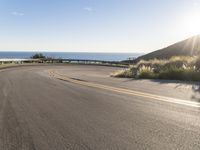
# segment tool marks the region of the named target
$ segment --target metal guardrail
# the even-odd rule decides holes
[[[43,59],[0,59],[0,64],[9,63],[68,63],[85,64],[94,64],[111,65],[129,65],[128,63],[117,61],[110,61],[96,60],[80,59],[57,59],[45,58]]]

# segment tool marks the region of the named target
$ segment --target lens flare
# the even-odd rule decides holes
[[[191,34],[200,34],[200,11],[196,11],[194,12],[193,12],[189,14],[187,16],[186,15],[184,19],[183,26],[185,31],[183,31]]]

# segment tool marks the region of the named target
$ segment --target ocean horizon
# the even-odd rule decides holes
[[[108,53],[90,52],[32,52],[34,51],[30,52],[14,51],[10,51],[8,52],[3,51],[1,52],[0,53],[0,58],[3,59],[7,59],[5,58],[12,59],[14,58],[19,59],[27,59],[34,55],[34,54],[38,53],[42,53],[47,57],[57,58],[68,59],[72,59],[89,60],[94,60],[111,61],[119,61],[126,60],[130,58],[138,58],[136,57],[143,55],[140,53]]]

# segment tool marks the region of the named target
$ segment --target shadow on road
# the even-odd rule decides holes
[[[185,92],[189,92],[191,91],[192,93],[191,100],[195,101],[200,102],[200,82],[189,81],[185,81],[171,80],[152,80],[150,81],[155,82],[161,84],[175,84],[175,88],[174,86],[175,89],[182,88],[183,88],[190,90]]]

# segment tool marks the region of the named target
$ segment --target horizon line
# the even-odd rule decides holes
[[[127,52],[129,51],[121,52],[116,51],[118,52],[107,51],[109,52],[93,51],[95,52],[87,51],[59,51],[45,50],[0,50],[0,52],[35,52],[35,53],[39,52],[44,53],[42,52],[47,53],[45,52],[52,53],[56,53],[54,52],[63,53],[123,53],[121,54],[126,53],[128,53],[133,54],[131,53],[136,54],[143,54],[146,52]]]

